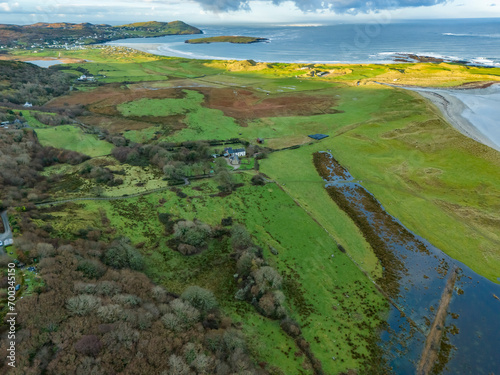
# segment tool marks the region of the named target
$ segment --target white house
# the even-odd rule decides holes
[[[26,102],[24,105],[24,107],[32,107],[33,106],[32,103]]]
[[[245,157],[246,155],[246,151],[244,148],[234,149],[230,147],[224,149],[224,156],[230,156],[235,155],[239,157]]]

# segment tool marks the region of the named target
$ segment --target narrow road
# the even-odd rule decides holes
[[[9,223],[7,211],[5,210],[0,214],[3,224],[5,231],[4,233],[0,234],[0,253],[3,253],[4,249],[5,245],[6,246],[12,245],[13,241],[13,236]]]

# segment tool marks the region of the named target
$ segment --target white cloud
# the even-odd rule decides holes
[[[37,0],[20,0],[0,2],[0,12],[9,12],[9,23],[60,22],[94,22],[116,24],[138,21],[172,21],[178,19],[194,25],[225,22],[226,23],[278,23],[331,22],[342,21],[346,22],[369,21],[378,15],[393,18],[459,18],[482,17],[500,17],[500,7],[491,5],[500,5],[500,0],[449,0],[445,3],[423,7],[407,7],[355,14],[350,8],[359,9],[350,5],[361,4],[360,0],[327,0],[324,4],[342,4],[347,13],[339,14],[325,8],[320,0],[296,0],[292,1],[278,0],[215,0],[110,0],[105,2],[101,0],[48,0],[41,2]],[[207,6],[203,7],[198,2],[212,3],[211,9],[216,5],[232,4],[231,11],[214,13]],[[441,0],[397,0],[397,4],[434,3]],[[300,3],[304,10],[316,6],[319,11],[303,11],[296,6]],[[366,3],[391,3],[392,0],[378,0]],[[243,4],[243,8],[233,4]],[[32,13],[36,8],[36,14]]]
[[[11,10],[10,5],[8,3],[4,2],[2,2],[1,4],[0,2],[0,7],[3,11],[8,12],[12,11]]]

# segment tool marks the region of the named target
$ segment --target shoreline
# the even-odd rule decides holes
[[[382,84],[393,87],[400,88],[418,93],[421,96],[428,100],[437,107],[450,125],[462,134],[480,143],[496,150],[500,152],[500,141],[492,139],[489,135],[481,131],[480,126],[476,125],[474,120],[470,118],[472,116],[465,116],[466,111],[472,114],[476,114],[474,106],[468,106],[461,98],[457,97],[460,93],[464,93],[480,95],[487,95],[491,93],[491,87],[499,83],[495,82],[479,83],[455,88],[445,89],[439,88],[417,87]]]

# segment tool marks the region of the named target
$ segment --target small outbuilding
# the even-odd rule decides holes
[[[308,137],[309,137],[316,140],[321,140],[325,138],[329,137],[329,135],[321,134],[315,134],[311,135],[308,135]]]

